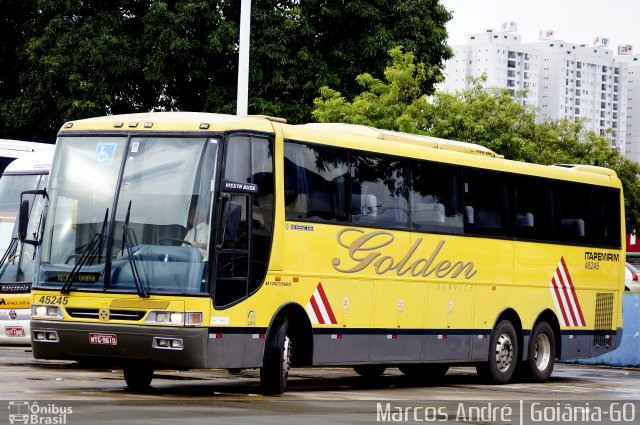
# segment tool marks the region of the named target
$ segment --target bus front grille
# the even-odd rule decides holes
[[[134,321],[140,321],[145,315],[147,311],[121,310],[108,310],[108,317],[103,313],[101,317],[100,309],[69,308],[66,309],[67,314],[73,318],[82,319],[109,320]]]

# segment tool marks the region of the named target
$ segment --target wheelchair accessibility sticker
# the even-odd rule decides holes
[[[100,143],[97,147],[94,162],[101,165],[111,165],[116,151],[117,144],[113,143]]]

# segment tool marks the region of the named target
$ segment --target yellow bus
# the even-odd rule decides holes
[[[480,146],[365,127],[336,124],[287,125],[284,120],[260,116],[241,117],[207,113],[167,112],[113,116],[67,122],[59,132],[49,183],[43,232],[35,231],[36,222],[20,221],[20,238],[40,246],[37,275],[33,285],[31,334],[34,358],[100,362],[123,369],[127,386],[137,390],[149,387],[156,369],[221,368],[225,369],[260,368],[261,383],[268,394],[285,392],[290,367],[353,367],[360,375],[375,376],[394,366],[406,374],[428,378],[446,373],[450,365],[476,365],[478,373],[489,382],[508,383],[516,371],[534,381],[547,381],[557,359],[588,358],[616,349],[621,340],[624,251],[623,197],[619,178],[609,169],[586,166],[545,166],[509,161]]]

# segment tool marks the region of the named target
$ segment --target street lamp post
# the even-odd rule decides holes
[[[240,28],[239,47],[238,77],[237,98],[237,115],[248,115],[248,89],[249,67],[250,18],[251,16],[251,0],[241,0]]]

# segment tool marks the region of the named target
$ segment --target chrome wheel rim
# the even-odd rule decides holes
[[[512,341],[508,334],[502,334],[498,339],[496,346],[496,363],[499,371],[504,372],[508,370],[512,363],[513,359],[514,349]]]
[[[285,336],[284,344],[283,348],[282,367],[282,376],[284,377],[288,376],[289,371],[291,362],[291,349],[292,343],[289,337]]]
[[[551,344],[549,338],[546,334],[542,333],[536,338],[534,352],[534,356],[536,368],[540,371],[546,370],[549,364],[551,356]]]

